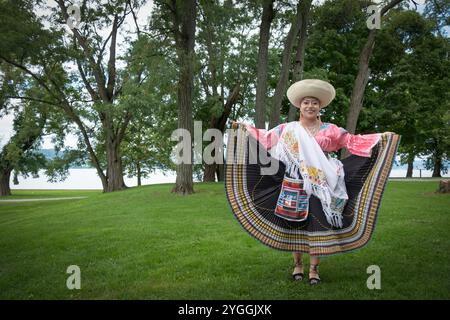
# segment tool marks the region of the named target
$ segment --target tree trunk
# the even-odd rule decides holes
[[[19,183],[18,179],[18,175],[17,171],[14,171],[13,178],[13,183],[14,185],[18,185]]]
[[[122,159],[119,150],[119,144],[114,141],[110,141],[108,138],[106,154],[107,152],[107,187],[105,192],[109,192],[121,190],[126,188],[123,177]]]
[[[194,64],[194,53],[196,18],[196,0],[187,0],[179,2],[172,0],[173,20],[175,27],[175,37],[179,66],[178,97],[178,128],[182,128],[188,130],[192,138],[193,128],[192,107]],[[193,185],[192,168],[192,148],[190,149],[191,159],[189,164],[181,164],[177,166],[176,172],[177,174],[176,183],[172,191],[184,195],[194,193]],[[181,31],[177,28],[181,25]]]
[[[177,173],[176,179],[176,183],[173,189],[172,188],[172,192],[177,193],[182,195],[186,195],[194,193],[193,187],[192,170],[192,165],[191,165],[182,164],[177,166],[176,175]]]
[[[414,159],[409,159],[407,165],[408,165],[407,169],[406,178],[412,178],[413,172],[413,165]]]
[[[434,166],[433,170],[432,177],[441,177],[441,173],[442,157],[440,155],[435,158]]]
[[[292,50],[294,45],[294,41],[298,34],[300,30],[302,23],[301,2],[298,2],[297,7],[297,11],[296,16],[294,20],[291,25],[290,29],[286,38],[284,47],[283,51],[282,64],[279,79],[277,84],[272,102],[272,106],[269,124],[269,129],[276,127],[280,122],[280,117],[282,101],[285,95],[286,87],[289,74],[289,70],[291,65],[291,60]]]
[[[210,128],[218,129],[223,133],[225,129],[225,124],[228,119],[231,112],[233,106],[236,102],[239,96],[240,88],[240,83],[237,83],[234,87],[230,92],[223,109],[221,116],[217,118],[213,116],[211,117]],[[204,182],[208,181],[213,182],[215,181],[215,173],[217,170],[217,165],[215,162],[214,165],[210,164],[205,164],[203,179]],[[214,157],[215,155],[215,150],[213,150],[211,155]],[[223,153],[223,147],[222,149],[222,155]]]
[[[142,185],[141,180],[141,175],[142,175],[141,171],[140,162],[138,161],[136,162],[137,176],[137,185],[140,186]]]
[[[203,178],[203,182],[215,182],[216,168],[217,167],[216,163],[212,163],[214,164],[205,164],[205,166]]]
[[[274,17],[274,13],[273,6],[274,0],[264,0],[262,18],[260,27],[259,48],[258,54],[257,77],[256,93],[255,116],[255,126],[258,128],[265,128],[266,99],[267,87],[268,54],[269,41],[270,35],[270,29],[271,23]]]
[[[10,184],[10,177],[12,169],[6,168],[7,169],[0,170],[0,196],[6,196],[11,195]]]
[[[217,166],[216,172],[217,176],[217,180],[218,182],[223,181],[224,181],[224,164],[220,164],[218,165]]]
[[[450,193],[450,180],[446,179],[445,180],[441,180],[439,184],[439,188],[437,192],[442,193]]]
[[[311,4],[311,0],[302,1],[301,8],[301,26],[299,34],[299,39],[297,47],[296,58],[293,73],[292,82],[294,83],[303,79],[304,61],[304,57],[306,45],[307,35],[307,29]],[[288,120],[289,122],[297,120],[297,116],[298,108],[291,104],[289,108]]]

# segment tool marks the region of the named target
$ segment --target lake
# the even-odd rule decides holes
[[[92,168],[73,168],[69,170],[69,174],[66,180],[64,181],[54,183],[48,182],[43,170],[39,172],[39,178],[35,178],[29,177],[25,179],[19,176],[19,185],[14,185],[11,179],[11,189],[102,189],[101,181],[97,174],[96,169]],[[161,171],[153,173],[149,178],[142,178],[141,181],[143,185],[149,184],[170,183],[175,182],[176,176],[175,172],[164,175]],[[125,183],[128,187],[137,186],[137,178],[132,178],[124,177]]]
[[[19,185],[14,185],[11,178],[11,189],[102,189],[101,181],[98,177],[95,169],[91,168],[73,168],[69,170],[69,176],[65,181],[54,183],[47,182],[47,178],[44,174],[44,171],[40,171],[40,175],[39,178],[35,178],[29,177],[25,179],[19,176]],[[175,183],[176,177],[175,172],[170,172],[165,175],[162,171],[157,171],[146,178],[142,178],[142,185],[165,183]],[[406,173],[406,169],[398,168],[399,169],[393,168],[389,177],[405,177]],[[125,183],[128,187],[137,186],[137,178],[130,178],[124,177]],[[432,170],[422,170],[422,177],[431,177],[432,173]],[[420,177],[420,171],[418,170],[413,170],[413,177]],[[447,173],[444,177],[450,177]]]

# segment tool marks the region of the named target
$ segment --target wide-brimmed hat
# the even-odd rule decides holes
[[[291,85],[287,91],[287,96],[291,103],[298,108],[300,108],[300,104],[303,98],[308,97],[312,97],[317,98],[320,102],[320,107],[323,108],[330,104],[335,97],[336,93],[334,87],[329,83],[325,81],[317,79],[307,79],[296,82]]]

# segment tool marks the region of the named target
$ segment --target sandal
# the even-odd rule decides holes
[[[318,267],[319,265],[317,264],[315,265],[310,265],[309,280],[310,285],[316,285],[320,283],[321,281],[320,276],[319,278]],[[311,277],[311,273],[316,274],[316,276]]]
[[[303,270],[303,265],[302,261],[295,263],[294,270],[292,276],[295,281],[299,281],[303,280],[304,275]]]

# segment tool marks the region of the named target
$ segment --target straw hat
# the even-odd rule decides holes
[[[336,93],[334,87],[329,83],[325,81],[316,79],[307,79],[296,82],[290,86],[287,92],[287,96],[291,103],[298,108],[300,108],[300,103],[304,97],[313,97],[317,98],[320,102],[320,107],[323,108],[330,104],[335,97]]]

